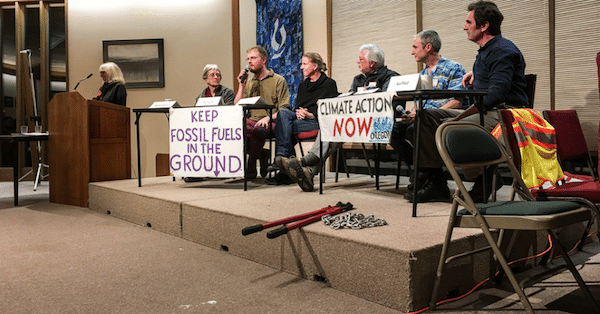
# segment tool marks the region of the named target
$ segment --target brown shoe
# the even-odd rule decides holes
[[[280,168],[280,171],[285,174],[296,183],[297,183],[297,178],[294,172],[294,175],[291,175],[290,171],[290,161],[297,158],[293,156],[291,157],[282,157],[278,160],[278,164]]]
[[[277,164],[281,172],[289,176],[289,164],[292,159],[296,159],[297,158],[293,156],[291,157],[281,157],[277,160]]]
[[[274,157],[274,159],[272,164],[269,165],[267,169],[268,172],[274,172],[279,171],[282,169],[281,164],[281,158],[283,158],[282,156],[278,155]]]
[[[293,181],[297,182],[303,191],[308,192],[312,192],[314,189],[314,181],[313,183],[314,176],[308,167],[302,167],[301,163],[299,159],[291,159],[289,162],[288,171],[288,175]]]

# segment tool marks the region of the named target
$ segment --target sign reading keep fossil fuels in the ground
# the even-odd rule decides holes
[[[171,109],[169,121],[170,127],[169,137],[170,143],[170,168],[173,176],[190,177],[212,177],[223,178],[240,177],[244,176],[243,157],[243,108],[239,106],[215,106],[213,107],[199,107]]]

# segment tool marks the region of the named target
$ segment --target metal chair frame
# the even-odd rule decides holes
[[[488,250],[492,250],[497,262],[505,273],[527,312],[534,313],[532,306],[508,264],[507,260],[501,249],[504,230],[545,230],[550,236],[560,254],[595,312],[600,312],[600,308],[587,287],[553,230],[594,219],[590,208],[580,206],[576,203],[564,201],[544,202],[534,200],[533,196],[523,181],[518,170],[512,162],[504,148],[491,134],[481,127],[472,123],[461,121],[441,124],[436,133],[436,143],[441,156],[458,187],[454,195],[446,235],[442,248],[429,309],[435,309],[440,285],[446,265],[458,257],[463,257]],[[514,179],[512,188],[524,201],[508,201],[483,204],[475,204],[469,194],[456,168],[496,167],[500,164],[507,164]],[[448,257],[453,228],[480,228],[490,246]],[[496,241],[491,231],[500,229],[500,235]],[[459,212],[459,205],[465,208]]]

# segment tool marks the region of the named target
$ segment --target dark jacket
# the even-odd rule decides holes
[[[350,92],[356,92],[359,87],[368,87],[370,82],[376,82],[376,85],[379,89],[379,91],[386,91],[391,77],[400,75],[397,72],[390,70],[385,65],[370,73],[365,75],[364,73],[359,74],[354,77],[351,87]]]
[[[216,87],[214,93],[213,97],[222,97],[222,102],[223,100],[224,105],[233,105],[235,96],[233,90],[229,88],[222,85],[218,85],[220,86]],[[206,92],[207,94],[208,87],[206,87],[199,96],[196,97],[194,105],[198,100],[200,98],[202,98],[206,97]]]
[[[112,83],[107,83],[103,84],[99,91],[98,95],[96,99],[100,101],[111,103],[119,105],[126,106],[126,102],[127,94],[125,87],[122,83],[118,82],[114,82]]]
[[[304,79],[298,86],[297,98],[295,100],[295,104],[294,108],[296,109],[301,107],[306,109],[316,117],[318,114],[317,100],[321,99],[337,97],[339,95],[336,82],[332,79],[328,77],[325,73],[321,72],[321,75],[317,81],[311,83],[309,78]]]
[[[517,47],[509,40],[504,38],[500,35],[497,35],[480,48],[473,66],[474,80],[474,89],[481,89],[489,91],[484,98],[483,103],[486,109],[490,110],[502,104],[512,107],[525,107],[528,102],[527,96],[525,92],[526,84],[524,77],[525,63],[523,56]]]

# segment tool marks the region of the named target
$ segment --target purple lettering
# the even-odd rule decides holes
[[[229,172],[231,173],[235,173],[241,170],[242,164],[242,163],[239,157],[237,156],[229,156]],[[234,162],[234,160],[237,164],[237,168],[234,170],[233,166]]]
[[[172,129],[171,132],[171,142],[173,142],[174,137],[178,142],[183,141],[185,137],[185,133],[184,130],[180,129]],[[172,133],[175,132],[175,134]]]
[[[184,162],[183,160],[184,171],[191,171],[190,165],[191,161],[191,157],[188,155],[184,155]]]
[[[181,169],[181,160],[180,162],[181,156],[179,155],[173,155],[170,159],[170,166],[173,171],[177,171]]]
[[[212,132],[212,142],[215,142],[215,137],[219,138],[218,137],[219,129],[218,127],[213,127]]]

